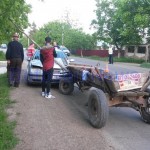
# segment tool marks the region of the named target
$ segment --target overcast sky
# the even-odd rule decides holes
[[[90,31],[90,24],[92,19],[97,18],[94,16],[96,16],[94,12],[93,12],[96,8],[95,4],[96,4],[95,0],[44,0],[44,2],[40,2],[39,0],[26,0],[27,3],[32,5],[32,12],[33,13],[29,14],[29,19],[30,23],[35,22],[35,25],[36,23],[37,27],[40,27],[47,23],[51,21],[58,20],[62,20],[63,16],[64,18],[64,12],[65,14],[66,10],[70,12],[71,19],[75,22],[77,22],[78,25],[83,28],[83,31],[87,32],[85,33],[90,33],[93,31]]]

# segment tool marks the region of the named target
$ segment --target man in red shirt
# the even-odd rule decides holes
[[[52,98],[51,91],[50,93],[51,82],[53,74],[54,58],[55,57],[57,57],[57,54],[54,47],[51,44],[51,39],[50,37],[46,37],[45,39],[46,45],[41,48],[40,55],[41,61],[43,65],[43,69],[42,84],[42,96],[44,96],[46,98]]]

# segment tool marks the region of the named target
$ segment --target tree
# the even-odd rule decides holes
[[[6,1],[1,1],[0,8],[0,20],[1,24],[0,29],[0,41],[2,41],[10,39],[10,38],[14,32],[19,32],[18,30],[11,21],[11,19],[18,25],[22,27],[20,28],[26,28],[28,25],[28,18],[27,14],[30,12],[31,8],[31,6],[26,4],[24,0],[4,0]]]
[[[57,41],[58,44],[61,45],[63,39],[63,44],[70,49],[76,50],[77,49],[90,49],[95,48],[96,43],[94,38],[90,35],[86,34],[80,29],[74,29],[69,25],[66,23],[62,23],[58,21],[53,21],[55,22],[50,22],[46,24],[41,28],[34,33],[33,36],[33,40],[35,40],[39,45],[43,45],[44,44],[44,40],[46,36],[50,36],[51,37],[53,41]]]
[[[96,0],[97,7],[96,11],[97,19],[92,21],[92,25],[96,27],[98,32],[94,35],[97,35],[97,38],[108,43],[114,44],[117,48],[117,49],[121,50],[124,45],[137,44],[141,43],[143,35],[145,35],[147,30],[148,27],[149,29],[150,21],[150,6],[148,0]]]
[[[36,25],[34,22],[30,25],[31,30],[29,31],[29,35],[32,39],[32,37],[34,34],[34,32],[35,34],[37,30]]]

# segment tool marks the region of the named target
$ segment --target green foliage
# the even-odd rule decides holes
[[[5,56],[4,52],[0,51],[0,61],[1,61],[5,60]]]
[[[56,41],[58,44],[59,45],[64,45],[68,48],[72,50],[81,49],[91,49],[95,48],[96,44],[94,37],[90,35],[86,34],[80,29],[76,29],[72,28],[70,24],[65,23],[61,23],[58,21],[53,21],[55,22],[50,22],[46,24],[41,28],[32,33],[32,36],[33,40],[41,46],[43,46],[44,42],[45,42],[45,38],[46,36],[50,36],[52,39],[52,41]],[[22,43],[27,43],[27,38],[22,38]]]
[[[123,45],[137,44],[141,43],[142,39],[150,25],[150,6],[146,0],[145,1],[139,0],[140,1],[134,0],[96,0],[97,8],[96,12],[97,18],[97,19],[92,21],[93,27],[94,25],[97,29],[97,34],[96,32],[98,39],[99,39],[105,42],[113,44],[119,49],[121,49]]]
[[[12,20],[18,25],[22,27],[23,29],[27,27],[28,25],[28,13],[30,12],[31,6],[26,4],[27,3],[23,0],[5,0],[0,2],[0,20],[1,24],[0,29],[0,43],[5,42],[11,39],[12,34],[15,32],[19,32],[17,28],[13,25],[10,19],[14,19]]]
[[[0,149],[3,150],[12,150],[10,149],[14,148],[18,141],[14,134],[14,128],[16,123],[14,122],[9,122],[7,117],[8,117],[6,112],[6,108],[11,104],[11,101],[9,99],[9,87],[7,85],[7,79],[6,74],[2,74],[1,76],[0,74]]]

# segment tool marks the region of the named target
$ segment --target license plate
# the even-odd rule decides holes
[[[59,76],[53,76],[52,79],[59,79]]]

